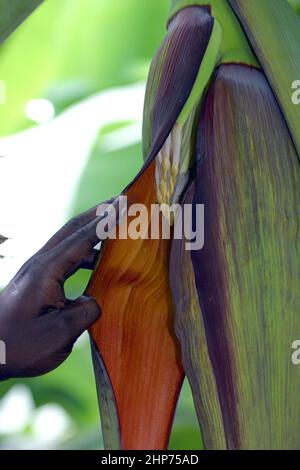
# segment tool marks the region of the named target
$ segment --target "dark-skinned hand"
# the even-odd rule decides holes
[[[80,268],[93,269],[99,252],[93,249],[99,241],[96,232],[97,226],[96,207],[70,221],[52,237],[44,247],[25,263],[8,285],[0,297],[0,339],[6,343],[6,365],[0,365],[0,380],[15,377],[30,377],[40,375],[55,369],[68,357],[77,338],[98,319],[100,312],[98,305],[91,297],[82,296],[72,302],[66,298],[63,287],[65,280]]]

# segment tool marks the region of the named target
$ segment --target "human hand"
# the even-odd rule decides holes
[[[65,280],[80,268],[93,269],[99,252],[93,249],[99,241],[96,232],[96,227],[100,218],[96,216],[96,207],[71,220],[50,239],[47,244],[25,263],[8,285],[0,297],[0,339],[6,344],[6,365],[0,365],[0,380],[15,377],[24,377],[41,375],[54,369],[58,366],[68,357],[77,338],[91,325],[98,319],[100,312],[98,305],[92,298],[83,295],[73,302],[66,298],[63,287]]]

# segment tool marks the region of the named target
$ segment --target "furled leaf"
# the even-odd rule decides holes
[[[23,22],[44,0],[0,0],[0,44]]]
[[[153,63],[149,76],[145,104],[143,137],[144,145],[144,154],[147,146],[152,145],[146,160],[147,164],[156,156],[156,171],[155,178],[158,202],[160,203],[166,218],[172,223],[173,217],[169,210],[172,205],[178,202],[187,183],[194,156],[196,116],[203,97],[211,79],[218,60],[222,42],[222,31],[218,21],[213,20],[206,7],[191,7],[181,10],[171,18],[169,26],[169,34]],[[186,77],[186,81],[182,81],[182,77]]]
[[[167,35],[151,65],[147,85],[144,109],[143,132],[143,151],[145,160],[151,153],[156,156],[173,127],[190,94],[196,80],[213,28],[213,20],[205,9],[197,7],[181,10],[170,22]]]

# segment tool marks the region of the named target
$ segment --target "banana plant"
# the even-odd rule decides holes
[[[167,240],[162,237],[106,240],[102,247],[98,264],[87,290],[101,305],[102,315],[91,331],[93,357],[105,446],[109,449],[163,449],[167,447],[177,401],[185,373],[190,383],[205,447],[209,449],[294,449],[300,446],[300,370],[291,363],[291,345],[299,333],[300,267],[299,211],[300,203],[300,107],[292,104],[292,82],[300,78],[300,21],[287,0],[173,0],[165,38],[150,68],[145,100],[143,134],[144,167],[121,195],[127,195],[129,205],[159,203],[162,209],[161,221],[168,224],[172,234],[178,215],[169,213],[170,204],[181,203],[184,212],[191,205],[194,209],[190,222],[193,227],[197,205],[205,205],[204,244],[202,249],[187,251],[185,237]],[[118,230],[123,233],[129,220],[120,219]]]

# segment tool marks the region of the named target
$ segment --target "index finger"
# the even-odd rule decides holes
[[[100,242],[96,232],[97,224],[102,218],[98,216],[85,225],[79,228],[73,233],[61,241],[46,253],[45,258],[46,259],[50,269],[55,276],[60,279],[64,278],[65,274],[71,271],[74,271],[74,266],[84,264],[91,254],[95,245]]]
[[[107,237],[107,233],[103,231],[104,234],[97,232],[97,226],[99,222],[103,220],[103,215],[99,215],[85,225],[79,228],[73,233],[64,239],[46,253],[47,262],[53,274],[60,280],[64,279],[67,273],[72,272],[88,263],[93,256],[94,258],[93,250],[94,246]],[[115,210],[110,210],[110,221],[116,223],[117,216]]]
[[[65,239],[73,233],[74,233],[79,229],[83,227],[97,216],[97,209],[100,205],[96,205],[83,213],[76,216],[71,219],[51,237],[47,243],[37,252],[39,253],[43,253],[55,247],[60,242]],[[116,200],[113,198],[103,203],[104,204],[111,204]]]

